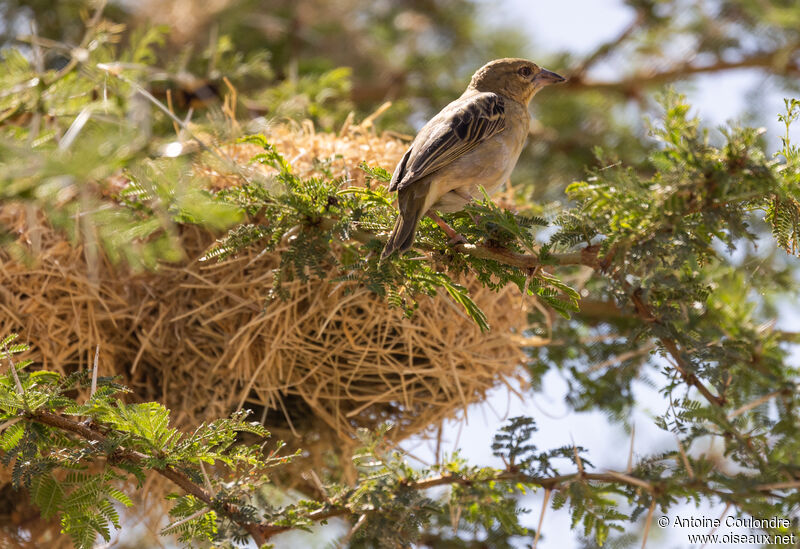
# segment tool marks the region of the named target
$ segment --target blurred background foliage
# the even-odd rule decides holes
[[[267,117],[311,118],[322,129],[338,128],[352,109],[360,120],[389,100],[394,105],[377,120],[378,128],[409,134],[462,91],[472,72],[489,59],[507,56],[528,57],[571,78],[568,84],[539,95],[532,106],[537,122],[513,180],[518,193],[541,200],[561,197],[564,186],[583,175],[585,167],[594,165],[593,147],[601,147],[628,165],[641,166],[653,141],[647,139],[641,115],[654,107],[650,92],[673,81],[685,81],[696,75],[751,68],[773,75],[789,91],[798,89],[799,15],[793,0],[725,0],[721,1],[627,0],[632,20],[621,33],[586,55],[554,50],[532,38],[515,11],[536,8],[535,3],[450,0],[409,0],[364,2],[360,0],[218,0],[207,2],[146,0],[141,2],[112,2],[104,9],[107,19],[124,24],[126,30],[114,39],[128,46],[154,25],[166,25],[152,58],[132,60],[154,66],[142,78],[158,97],[169,88],[178,107],[212,107],[226,90],[226,77],[240,92],[239,110]],[[92,5],[84,1],[8,1],[0,3],[0,45],[20,47],[31,56],[31,33],[48,40],[43,50],[44,68],[59,70],[75,59]]]

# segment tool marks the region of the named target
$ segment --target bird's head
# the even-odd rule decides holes
[[[566,79],[555,73],[544,69],[532,62],[524,59],[505,58],[492,61],[480,68],[473,76],[470,83],[470,87],[482,92],[493,92],[515,100],[526,105],[539,90],[547,85],[566,81]]]

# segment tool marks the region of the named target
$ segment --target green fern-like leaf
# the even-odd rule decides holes
[[[31,493],[33,501],[39,508],[44,518],[50,518],[60,511],[64,498],[64,492],[60,483],[51,475],[42,475],[36,482],[32,483]]]

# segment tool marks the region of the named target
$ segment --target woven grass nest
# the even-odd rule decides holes
[[[390,433],[395,441],[424,431],[445,419],[456,417],[471,404],[484,399],[487,391],[516,377],[524,358],[518,333],[525,326],[526,314],[519,291],[509,288],[493,293],[469,278],[464,281],[493,328],[485,334],[447,297],[419,298],[420,308],[411,319],[366,289],[347,292],[326,281],[286,282],[290,298],[264,304],[279,257],[255,249],[219,263],[198,261],[216,237],[195,227],[183,227],[182,237],[187,259],[180,264],[164,265],[155,272],[133,274],[101,258],[99,267],[89,270],[84,250],[69,243],[64,235],[51,229],[36,212],[16,203],[0,205],[0,220],[18,234],[18,242],[28,248],[37,263],[25,266],[0,250],[0,334],[16,332],[34,347],[30,355],[40,367],[65,372],[91,366],[98,345],[100,375],[118,375],[134,391],[135,399],[160,401],[171,410],[178,425],[188,427],[244,407],[255,408],[268,428],[296,436],[298,446],[322,439],[344,448],[353,443],[355,429],[392,421],[396,426]],[[302,175],[313,170],[313,158],[333,159],[332,167],[359,183],[364,179],[357,167],[360,161],[392,168],[405,148],[396,138],[375,135],[362,126],[344,128],[340,134],[315,133],[309,125],[273,127],[266,136]],[[225,152],[245,165],[256,150],[250,145],[229,145]]]

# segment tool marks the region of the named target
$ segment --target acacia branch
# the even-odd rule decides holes
[[[525,270],[530,270],[546,266],[588,266],[594,268],[602,267],[599,260],[599,246],[588,246],[577,251],[558,254],[549,254],[543,258],[536,254],[522,254],[500,247],[466,243],[458,243],[452,246],[456,251],[478,259],[489,260]],[[350,238],[365,244],[375,240],[381,240],[376,234],[362,230],[349,231]],[[315,221],[315,225],[324,230],[330,230],[334,228],[337,220],[330,218],[321,218]],[[416,245],[416,247],[427,251],[434,251],[430,247]]]
[[[622,485],[648,492],[654,497],[663,490],[662,481],[636,477],[630,474],[611,470],[599,473],[588,472],[581,470],[573,473],[553,476],[535,476],[515,470],[506,469],[485,477],[471,478],[454,472],[417,480],[398,480],[398,487],[414,490],[426,490],[437,487],[457,485],[470,486],[495,482],[521,483],[532,486],[538,486],[550,491],[564,490],[573,482],[588,482],[613,485]],[[109,438],[96,426],[87,425],[54,413],[45,411],[37,411],[21,416],[35,422],[78,435],[85,440],[103,443]],[[259,546],[275,535],[295,528],[296,526],[284,524],[246,522],[236,517],[238,509],[226,503],[221,510],[231,520],[245,529]],[[189,479],[187,475],[171,466],[153,468],[157,473],[171,481],[182,489],[205,503],[210,508],[219,509],[208,492]],[[322,522],[331,518],[357,514],[364,515],[364,509],[354,509],[346,502],[329,504],[324,508],[309,513],[305,518],[314,523]],[[137,464],[143,463],[151,457],[140,452],[119,446],[108,458],[112,460],[122,460]],[[686,486],[729,501],[732,494],[714,488],[695,479],[690,479]],[[787,490],[797,487],[796,480],[785,483],[774,483],[755,486],[755,490],[771,496],[773,490]]]
[[[594,64],[613,53],[617,49],[640,27],[645,18],[644,11],[638,10],[636,16],[626,28],[617,36],[599,46],[578,65],[569,75],[568,81],[575,79],[579,81]]]
[[[600,300],[588,298],[583,298],[580,302],[580,311],[575,314],[588,319],[630,319],[634,317],[629,312],[622,309],[614,302],[609,300]]]
[[[726,402],[724,396],[717,396],[712,393],[693,372],[690,371],[691,367],[686,361],[676,343],[673,339],[665,337],[658,337],[664,347],[674,360],[675,366],[684,381],[689,385],[694,387],[711,403],[716,406],[723,406]],[[641,290],[637,289],[632,294],[631,298],[638,316],[645,322],[651,324],[663,325],[662,321],[654,315],[648,304],[644,300],[641,294]]]
[[[691,366],[685,359],[675,340],[664,336],[656,336],[673,359],[675,368],[687,385],[695,387],[708,402],[717,407],[724,407],[727,401],[723,393],[718,396],[713,394],[691,370]],[[643,298],[641,289],[636,289],[631,296],[637,314],[644,322],[663,326],[662,320],[655,316],[650,307]],[[764,458],[758,450],[754,447],[751,439],[743,435],[730,426],[726,431],[740,442],[759,463],[762,469],[767,465]],[[795,477],[794,473],[784,468],[783,472],[786,477],[794,481]]]
[[[107,436],[94,427],[67,418],[58,414],[39,410],[26,415],[29,420],[75,434],[89,441],[103,443],[107,440]],[[190,479],[187,475],[171,466],[161,467],[152,467],[155,472],[171,481],[189,494],[200,500],[212,509],[219,509],[220,505],[215,505],[213,499],[209,493]],[[238,524],[248,532],[259,546],[263,545],[266,541],[256,524],[249,522],[242,521],[236,518],[236,509],[228,504],[224,504],[221,509],[229,519]],[[150,457],[140,452],[122,447],[118,447],[110,456],[110,460],[119,460],[141,465]]]
[[[599,257],[600,247],[596,245],[587,246],[575,252],[548,255],[544,259],[535,254],[521,254],[504,248],[466,243],[458,243],[453,246],[457,251],[478,259],[489,260],[526,270],[530,270],[549,265],[569,266],[576,265],[588,266],[596,270],[605,270],[614,254],[612,249],[601,261]],[[664,347],[674,359],[676,368],[683,379],[687,384],[694,387],[711,403],[716,406],[722,406],[726,403],[724,396],[715,396],[691,370],[691,366],[685,360],[675,341],[669,338],[658,337]],[[643,299],[639,290],[632,292],[632,301],[638,317],[648,323],[662,325],[661,320],[656,317]],[[353,239],[366,243],[376,238],[374,234],[363,231],[354,231],[349,234]],[[318,221],[320,227],[330,231],[335,225],[335,219],[323,218]]]
[[[454,247],[457,251],[478,259],[491,260],[510,266],[522,269],[529,270],[544,266],[553,265],[563,266],[580,265],[596,268],[599,266],[598,261],[599,246],[588,246],[578,251],[559,254],[549,254],[544,259],[535,254],[522,254],[500,247],[493,247],[482,245],[458,243]]]
[[[616,92],[628,95],[637,95],[642,88],[666,83],[690,76],[739,69],[754,68],[780,70],[783,74],[800,75],[800,62],[793,58],[800,49],[800,44],[794,44],[787,47],[772,51],[753,54],[736,61],[729,61],[719,60],[707,65],[695,65],[690,62],[677,65],[665,70],[657,71],[643,71],[618,81],[595,81],[583,79],[580,74],[570,80],[563,85],[575,90],[592,90]]]
[[[637,478],[627,474],[610,471],[606,473],[592,473],[580,472],[550,477],[534,476],[511,470],[503,470],[489,477],[473,479],[457,474],[446,474],[408,482],[400,480],[400,485],[413,490],[426,490],[436,487],[457,485],[468,486],[496,482],[515,482],[542,487],[549,490],[557,490],[562,489],[570,483],[578,481],[587,481],[614,484],[623,484],[645,489],[651,493],[655,493],[655,487],[646,480]],[[350,509],[346,504],[335,504],[311,513],[306,517],[313,522],[320,522],[336,517],[350,515],[363,512]],[[260,526],[262,535],[268,539],[276,534],[290,530],[293,526],[268,524]]]
[[[467,486],[497,482],[519,483],[531,486],[537,486],[550,491],[564,490],[573,482],[590,482],[613,485],[625,485],[635,489],[646,490],[653,498],[663,491],[662,482],[636,477],[630,474],[611,470],[603,473],[590,473],[583,471],[549,477],[535,476],[512,470],[502,470],[491,476],[480,478],[471,478],[453,473],[406,482],[400,480],[400,485],[413,490],[425,490],[437,487],[458,485]],[[364,510],[353,510],[346,504],[331,504],[326,508],[311,512],[306,518],[313,522],[321,522],[332,518],[358,514],[364,515]],[[692,477],[683,486],[718,497],[724,501],[734,503],[732,493],[716,489]],[[798,486],[798,482],[761,484],[753,488],[769,496],[774,496],[772,490],[789,490]],[[266,539],[275,535],[293,529],[288,525],[267,524],[258,526]]]

